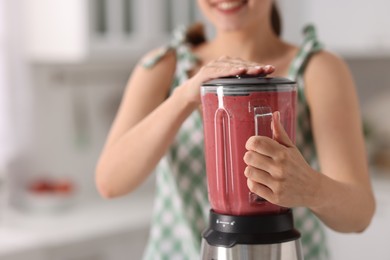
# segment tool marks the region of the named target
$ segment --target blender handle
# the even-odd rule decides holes
[[[230,212],[231,208],[229,197],[230,197],[229,187],[230,185],[229,181],[229,177],[232,176],[232,165],[231,167],[232,160],[231,156],[230,123],[230,118],[228,112],[223,108],[219,108],[215,113],[215,132],[216,172],[216,178],[217,184],[218,194],[220,194],[222,199],[222,205],[226,211]]]
[[[254,107],[254,113],[255,131],[255,135],[257,136],[261,135],[262,136],[267,136],[271,138],[273,138],[273,134],[271,129],[272,115],[272,109],[269,107],[263,106],[259,106],[261,107]]]
[[[273,138],[273,134],[271,129],[272,115],[272,110],[270,107],[264,106],[260,106],[258,107],[254,107],[254,115],[255,135],[257,136],[261,135],[262,136],[267,136],[271,138]],[[259,196],[252,192],[250,192],[249,195],[249,199],[251,203],[262,203],[266,201],[265,199]]]

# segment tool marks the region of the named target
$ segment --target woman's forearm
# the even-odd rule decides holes
[[[101,194],[105,197],[114,197],[128,193],[144,180],[155,167],[166,151],[174,138],[178,130],[186,118],[197,108],[200,103],[200,87],[202,83],[215,78],[224,77],[246,73],[251,75],[266,74],[272,73],[275,69],[273,66],[265,66],[255,63],[227,57],[222,57],[208,63],[204,66],[192,77],[180,86],[175,89],[174,93],[151,113],[115,141],[104,148],[96,170],[96,178],[97,186]]]
[[[188,103],[185,98],[182,98],[184,89],[177,89],[174,93],[150,114],[128,131],[120,138],[108,147],[106,147],[100,158],[96,171],[96,180],[99,191],[104,197],[109,198],[119,196],[130,192],[149,176],[170,145],[183,121],[193,112],[195,108],[194,104]]]
[[[319,180],[318,190],[313,199],[315,206],[309,208],[328,226],[335,231],[344,232],[361,232],[365,230],[370,223],[375,210],[375,201],[369,186],[368,187],[351,183],[344,183],[334,180],[323,174],[318,174]]]

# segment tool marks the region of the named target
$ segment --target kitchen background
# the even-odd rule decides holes
[[[171,32],[178,25],[204,20],[195,8],[196,0],[0,0],[0,260],[73,260],[140,259],[147,238],[154,193],[152,176],[135,192],[123,198],[107,201],[100,198],[94,184],[94,168],[108,130],[117,108],[129,74],[142,54],[167,42]],[[339,234],[328,230],[333,259],[367,259],[386,260],[390,259],[390,153],[390,53],[390,18],[388,14],[390,2],[383,0],[362,1],[279,0],[279,4],[283,15],[284,37],[291,42],[299,44],[301,40],[301,27],[310,21],[317,26],[320,38],[328,48],[346,59],[356,80],[367,137],[367,150],[370,161],[371,175],[377,199],[377,211],[372,224],[364,234]]]

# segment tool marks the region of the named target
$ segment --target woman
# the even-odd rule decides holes
[[[279,31],[273,0],[198,0],[200,8],[216,29],[216,37],[207,41],[190,33],[178,35],[167,48],[162,48],[147,55],[142,64],[135,69],[130,79],[119,110],[98,163],[96,174],[97,185],[102,196],[109,198],[129,193],[145,180],[157,165],[157,191],[150,239],[144,259],[199,259],[201,232],[206,226],[209,209],[205,174],[202,120],[199,112],[200,98],[200,85],[209,79],[240,74],[272,74],[297,80],[299,87],[299,109],[296,147],[288,138],[279,122],[278,113],[274,113],[272,126],[275,138],[253,137],[248,140],[244,160],[248,166],[245,172],[250,190],[271,202],[285,207],[296,207],[294,214],[297,226],[301,231],[305,259],[327,259],[325,240],[320,221],[338,232],[362,232],[369,224],[374,212],[375,204],[368,173],[357,98],[353,81],[346,64],[337,57],[321,49],[312,27],[307,28],[303,46],[294,46],[285,42],[278,36]]]

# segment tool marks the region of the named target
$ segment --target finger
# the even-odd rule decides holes
[[[217,60],[217,61],[209,63],[207,66],[209,67],[218,68],[225,68],[234,67],[246,69],[247,73],[265,73],[266,71],[265,66],[266,68],[266,66],[255,63],[251,63],[236,61],[221,61]]]
[[[261,74],[266,75],[273,73],[275,71],[275,67],[271,65],[264,65],[256,63],[243,63],[238,65],[241,66],[246,69],[246,74],[253,75]]]
[[[268,172],[273,172],[275,169],[275,165],[273,159],[269,157],[252,151],[249,151],[245,153],[244,158],[243,158],[245,163],[249,166]]]
[[[246,146],[245,146],[248,151],[253,151],[260,154],[270,157],[277,155],[280,149],[280,144],[274,140],[268,137],[260,136],[251,136],[246,143]]]
[[[275,140],[279,143],[285,146],[289,147],[293,147],[294,145],[290,138],[289,137],[280,121],[280,113],[281,112],[277,111],[273,113],[272,118],[272,123],[271,123],[273,135]]]
[[[275,67],[271,65],[266,65],[255,62],[246,61],[239,58],[231,58],[227,56],[223,56],[212,62],[211,61],[210,65],[219,66],[237,66],[242,67],[246,69],[248,74],[270,74],[274,72],[275,71]]]
[[[249,66],[245,67],[246,69],[246,74],[251,75],[253,75],[266,74],[264,68],[264,66],[256,65],[254,66]]]
[[[272,199],[273,192],[272,191],[270,188],[262,184],[255,182],[250,179],[247,179],[247,185],[250,191],[261,197],[266,200],[269,201]]]
[[[272,188],[273,179],[271,175],[268,172],[249,166],[245,168],[244,175],[249,179],[253,181],[264,185],[268,187]]]
[[[276,69],[274,66],[270,65],[266,65],[265,67],[264,65],[264,69],[266,74],[270,74],[274,72]]]
[[[271,65],[264,65],[258,64],[254,63],[256,64],[251,64],[247,66],[248,71],[247,74],[262,74],[267,75],[272,73],[275,71],[275,67]]]

